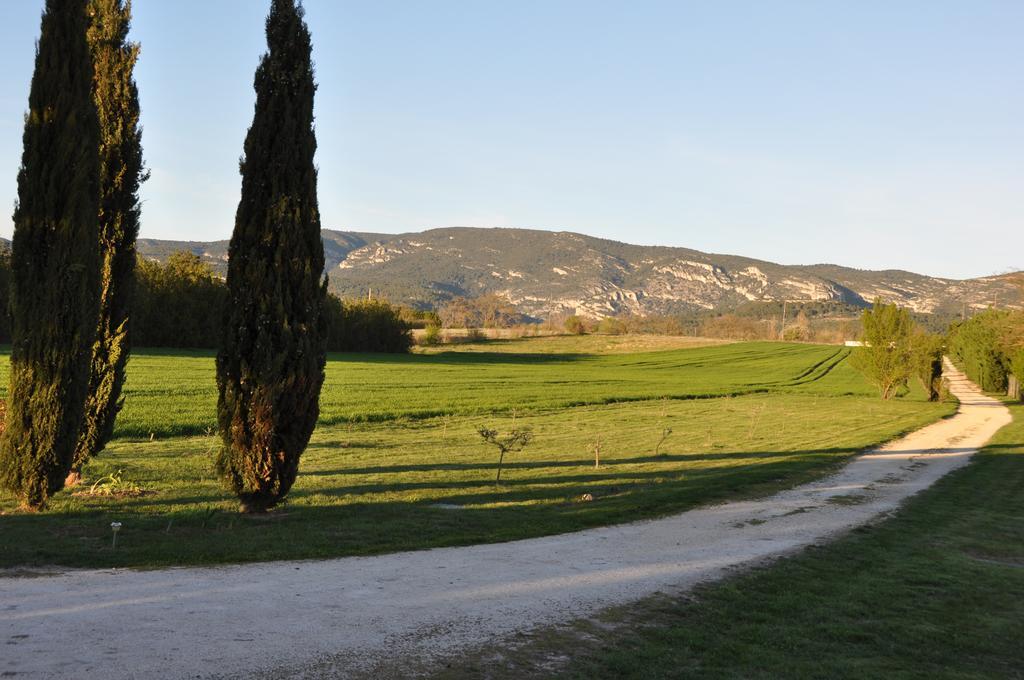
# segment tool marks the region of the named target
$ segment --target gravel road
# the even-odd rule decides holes
[[[0,578],[0,675],[18,678],[97,678],[344,677],[373,671],[378,662],[412,658],[424,669],[446,657],[520,631],[575,619],[661,591],[681,589],[725,575],[729,570],[817,543],[881,516],[969,459],[1011,416],[1002,404],[981,394],[962,374],[947,366],[953,392],[963,402],[957,414],[855,459],[830,477],[755,501],[730,502],[660,519],[517,542],[314,562],[282,562],[214,568],[182,568],[156,571],[106,570],[73,571],[55,575]]]

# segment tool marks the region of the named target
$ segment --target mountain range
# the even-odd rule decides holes
[[[380,297],[421,308],[436,307],[453,298],[496,294],[506,298],[523,313],[538,318],[568,312],[594,318],[623,314],[650,315],[712,310],[726,311],[744,303],[762,301],[837,302],[864,307],[877,297],[919,312],[951,315],[995,305],[1024,308],[1024,297],[1012,274],[962,280],[932,277],[899,270],[869,271],[829,264],[783,265],[741,256],[705,253],[687,248],[633,245],[568,232],[454,227],[401,234],[322,230],[330,289],[343,297]],[[140,239],[137,246],[143,257],[164,261],[173,251],[186,250],[196,254],[220,273],[226,272],[228,241],[199,242]]]

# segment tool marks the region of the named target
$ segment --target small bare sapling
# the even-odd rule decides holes
[[[661,447],[664,443],[669,437],[672,433],[672,429],[668,427],[664,427],[662,431],[660,438],[655,448],[655,456],[661,455],[660,452]]]
[[[601,444],[601,440],[599,436],[592,446],[594,454],[594,467],[599,468],[600,464]]]
[[[750,427],[748,433],[748,439],[752,439],[766,409],[766,404],[762,403],[753,409],[751,413],[751,418]]]
[[[478,432],[484,442],[498,448],[500,454],[497,469],[495,485],[499,485],[504,457],[507,453],[520,451],[528,445],[533,437],[532,432],[528,429],[512,429],[504,436],[500,436],[497,430],[481,427]]]

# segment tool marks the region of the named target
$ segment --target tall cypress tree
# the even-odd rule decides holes
[[[223,336],[217,359],[219,427],[223,443],[217,462],[218,470],[241,500],[243,512],[264,512],[285,496],[296,479],[300,456],[306,447],[319,414],[319,395],[324,377],[326,330],[324,311],[326,290],[314,161],[316,142],[313,127],[314,80],[310,37],[301,7],[292,0],[273,0],[266,24],[268,51],[262,58],[255,75],[256,104],[253,122],[247,134],[241,166],[242,190],[229,252],[227,283],[229,291]]]
[[[6,428],[0,443],[0,481],[30,507],[43,507],[51,494],[60,489],[70,469],[83,415],[97,315],[99,255],[97,225],[98,203],[98,118],[92,94],[93,67],[87,40],[86,0],[47,0],[42,20],[24,130],[22,163],[18,176],[18,201],[14,215],[11,294],[12,347],[9,399]]]
[[[129,317],[134,284],[135,246],[139,228],[140,211],[138,195],[140,184],[144,181],[138,91],[132,74],[139,52],[139,45],[127,41],[131,18],[131,0],[89,0],[90,25],[88,38],[94,64],[94,93],[100,126],[99,149],[99,208],[100,280],[99,319],[92,355],[88,396],[69,481],[76,480],[83,464],[102,450],[112,435],[116,417],[121,408],[121,393],[130,350],[129,335]]]

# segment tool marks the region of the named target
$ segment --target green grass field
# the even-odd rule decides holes
[[[321,424],[419,419],[447,415],[475,415],[561,409],[566,407],[663,398],[691,398],[748,394],[782,390],[819,381],[844,358],[849,350],[832,346],[773,343],[749,343],[677,351],[619,354],[495,352],[489,353],[450,351],[427,355],[330,355],[321,400]],[[142,438],[203,434],[216,428],[215,370],[212,352],[139,350],[132,357],[125,389],[126,405],[118,420],[115,436]],[[870,394],[867,387],[851,370],[840,370],[827,381],[824,392]],[[6,395],[7,363],[2,362],[0,395]]]
[[[323,414],[287,505],[264,517],[238,516],[235,501],[215,480],[211,463],[217,440],[211,435],[180,436],[212,429],[215,398],[213,363],[210,354],[138,351],[132,360],[118,439],[84,471],[87,485],[58,494],[45,514],[21,513],[10,496],[0,496],[0,565],[149,566],[337,556],[516,539],[665,514],[715,500],[769,492],[821,474],[851,454],[951,413],[954,405],[926,403],[917,392],[892,402],[881,402],[845,360],[848,350],[830,346],[771,343],[748,343],[669,351],[621,354],[500,352],[456,352],[402,356],[331,356],[322,398]],[[482,446],[475,428],[486,425],[508,430],[514,423],[534,429],[535,443],[508,460],[501,487],[494,486],[495,452]],[[140,494],[84,495],[89,483],[116,471]],[[109,523],[123,522],[117,550],[111,548]],[[665,428],[673,429],[658,457],[653,451]],[[602,466],[594,467],[592,445],[600,438]]]
[[[685,598],[656,597],[608,613],[598,622],[579,622],[579,626],[535,633],[533,642],[484,664],[471,659],[442,673],[440,677],[691,678],[965,678],[1024,678],[1024,406],[1012,406],[1014,420],[964,469],[954,472],[914,498],[887,522],[858,529],[844,539],[740,576],[701,588]],[[546,661],[553,654],[563,661],[557,674]]]

